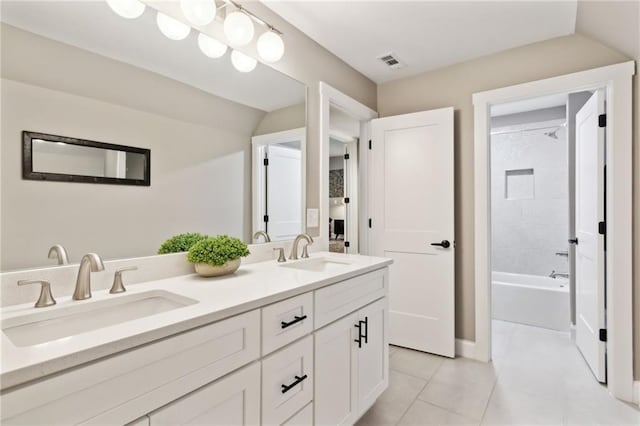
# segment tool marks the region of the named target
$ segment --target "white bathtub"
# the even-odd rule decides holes
[[[555,279],[543,276],[499,272],[493,271],[492,276],[492,317],[495,319],[525,324],[563,331],[569,331],[570,325],[570,312],[569,283],[567,279],[559,277]]]

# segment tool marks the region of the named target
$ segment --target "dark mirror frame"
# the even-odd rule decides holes
[[[103,184],[145,186],[150,186],[150,170],[151,166],[150,151],[151,150],[140,148],[80,139],[34,132],[28,131],[22,131],[23,158],[22,177],[26,180],[71,182]],[[32,143],[33,139],[39,139],[54,142],[60,142],[68,144],[82,146],[135,153],[144,155],[145,159],[144,179],[134,179],[103,177],[96,177],[79,175],[39,172],[33,171],[33,150]]]

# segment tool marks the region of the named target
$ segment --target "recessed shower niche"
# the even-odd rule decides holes
[[[534,168],[529,168],[527,169],[519,169],[505,170],[505,198],[508,200],[534,199]]]

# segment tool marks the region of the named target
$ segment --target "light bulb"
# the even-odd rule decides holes
[[[237,50],[233,50],[231,54],[231,60],[234,67],[240,72],[246,73],[251,71],[255,68],[257,64],[257,60]]]
[[[226,16],[224,23],[224,32],[228,40],[232,46],[243,46],[249,43],[253,39],[254,33],[254,26],[251,18],[241,11],[235,11]]]
[[[159,12],[157,14],[157,24],[161,32],[168,38],[172,40],[181,40],[187,37],[191,29],[189,26],[163,13]]]
[[[133,19],[137,18],[142,15],[146,7],[143,3],[138,0],[106,0],[111,9],[117,14],[122,17],[129,19]]]
[[[201,51],[207,56],[211,58],[218,58],[223,56],[226,52],[228,47],[223,43],[207,35],[200,33],[198,37],[198,44]]]
[[[214,20],[217,12],[215,0],[181,0],[180,2],[182,11],[189,22],[195,25],[200,26],[208,25],[210,23]]]
[[[267,31],[258,38],[257,45],[257,50],[261,58],[268,62],[275,62],[281,59],[284,53],[284,44],[281,36],[273,31]]]

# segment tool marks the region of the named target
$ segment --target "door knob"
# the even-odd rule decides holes
[[[578,243],[578,238],[572,238],[574,239],[570,239],[567,241],[571,244],[573,244],[577,245]]]
[[[443,248],[449,248],[451,244],[450,243],[448,240],[443,240],[439,243],[431,243],[431,246],[439,246]]]

